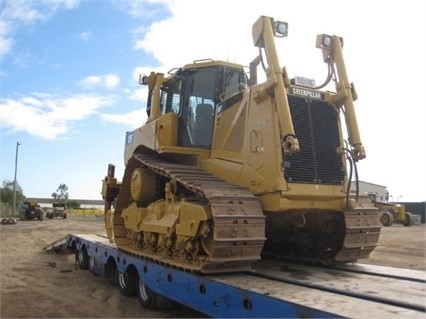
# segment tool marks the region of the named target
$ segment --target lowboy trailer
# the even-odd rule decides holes
[[[70,234],[50,245],[47,250],[65,249],[75,253],[79,269],[88,269],[93,273],[117,283],[122,295],[137,295],[142,306],[151,309],[167,307],[178,303],[211,317],[256,318],[332,318],[341,317],[362,318],[426,318],[426,272],[422,271],[360,264],[346,264],[334,267],[304,265],[273,261],[262,260],[249,271],[209,275],[193,273],[134,256],[119,250],[104,236],[88,234]]]

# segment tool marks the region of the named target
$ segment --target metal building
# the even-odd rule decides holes
[[[376,200],[379,202],[387,202],[389,199],[389,194],[386,188],[386,186],[375,184],[363,181],[359,181],[358,186],[359,184],[359,194],[366,195],[370,193],[372,193],[376,195]],[[355,182],[351,182],[351,192],[355,192],[356,191],[356,187]]]

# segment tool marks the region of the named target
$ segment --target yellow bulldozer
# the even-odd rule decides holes
[[[360,137],[354,105],[357,96],[354,85],[349,82],[343,56],[343,41],[342,37],[319,34],[316,39],[316,46],[321,52],[328,71],[323,84],[316,86],[315,81],[304,76],[290,79],[286,68],[281,66],[274,38],[286,38],[289,24],[263,15],[254,24],[252,29],[253,43],[260,53],[251,61],[248,74],[243,65],[210,59],[200,60],[169,71],[140,77],[140,83],[148,87],[147,122],[136,130],[126,133],[124,154],[125,172],[121,182],[114,176],[115,166],[110,163],[101,191],[105,202],[105,221],[108,237],[121,250],[180,269],[205,273],[231,272],[249,269],[259,258],[273,258],[326,264],[352,262],[369,256],[377,244],[381,227],[377,209],[370,203],[357,202],[349,196],[351,178],[357,177],[356,163],[366,156]],[[258,69],[263,69],[266,81],[258,83]]]

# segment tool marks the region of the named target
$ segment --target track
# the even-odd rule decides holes
[[[258,199],[246,188],[230,184],[196,167],[176,163],[159,156],[143,154],[135,154],[127,166],[114,215],[114,232],[117,246],[121,249],[130,253],[148,258],[170,266],[192,271],[200,271],[205,273],[214,272],[220,272],[237,271],[250,269],[253,263],[258,260],[265,240],[264,233],[265,219]],[[159,255],[146,250],[130,246],[124,229],[125,225],[121,215],[122,210],[127,207],[130,189],[130,180],[133,169],[138,167],[148,167],[160,176],[177,183],[197,196],[207,200],[211,209],[212,218],[210,222],[214,228],[210,237],[203,240],[204,246],[208,246],[208,251],[206,255],[197,255],[190,259],[173,256]],[[202,236],[198,235],[193,239],[197,240]]]

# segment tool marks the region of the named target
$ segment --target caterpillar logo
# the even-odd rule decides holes
[[[324,94],[320,92],[311,90],[294,87],[289,87],[291,88],[289,90],[290,94],[302,96],[314,99],[324,100]]]

